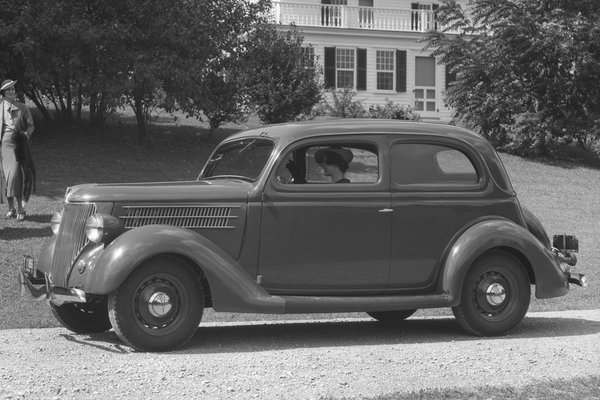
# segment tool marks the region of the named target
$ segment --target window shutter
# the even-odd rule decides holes
[[[335,89],[336,85],[335,83],[336,71],[335,65],[336,51],[336,47],[325,47],[325,79],[325,89]]]
[[[452,82],[456,81],[456,79],[457,77],[455,72],[451,72],[447,66],[445,68],[445,88],[447,89],[450,85]]]
[[[358,72],[357,79],[357,90],[367,90],[367,49],[357,49],[357,68]]]
[[[407,75],[407,52],[404,50],[396,50],[396,92],[406,92],[407,84],[406,85]]]

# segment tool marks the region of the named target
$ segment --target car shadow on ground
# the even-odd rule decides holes
[[[573,337],[600,333],[600,321],[572,318],[546,318],[542,317],[526,318],[508,335],[495,337],[478,337],[469,335],[462,330],[454,318],[450,317],[429,319],[411,319],[395,324],[359,319],[307,321],[293,322],[289,321],[222,325],[211,324],[207,326],[201,324],[191,340],[175,353],[200,354],[286,350],[300,348],[360,346],[369,345],[381,345],[458,342],[477,342],[486,341],[552,337]],[[133,350],[124,345],[113,331],[87,335],[69,333],[59,335],[66,340],[86,346],[90,346],[113,353],[129,353]]]
[[[569,337],[600,333],[600,321],[569,318],[525,318],[519,326],[505,336],[482,338],[468,335],[459,326],[453,317],[430,319],[410,319],[397,324],[388,324],[375,321],[356,320],[307,322],[294,322],[225,326],[200,326],[193,338],[181,351],[191,353],[249,352],[330,346],[348,346],[431,343],[457,341],[472,341],[554,337]]]

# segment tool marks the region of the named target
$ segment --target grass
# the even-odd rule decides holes
[[[45,239],[51,235],[49,224],[52,214],[60,209],[63,195],[68,186],[89,182],[117,182],[191,180],[195,179],[211,150],[220,140],[245,126],[229,125],[211,136],[206,127],[200,124],[176,122],[166,117],[154,122],[151,128],[152,144],[139,144],[135,137],[135,127],[126,121],[98,132],[55,132],[47,128],[40,128],[33,136],[34,155],[38,172],[38,187],[27,208],[28,218],[24,223],[4,219],[6,204],[2,205],[0,217],[0,314],[4,315],[3,328],[57,327],[46,303],[20,297],[15,266],[20,265],[23,254],[37,255]],[[600,296],[600,286],[593,284],[600,271],[596,260],[600,259],[600,247],[596,246],[600,230],[600,170],[567,162],[556,164],[526,160],[515,156],[501,154],[503,160],[522,204],[531,209],[543,222],[549,233],[575,233],[580,239],[579,269],[588,275],[592,285],[586,288],[574,287],[569,295],[562,298],[532,301],[530,311],[539,311],[598,308]],[[245,320],[290,318],[289,316],[218,314],[207,311],[205,320]],[[449,310],[429,310],[427,314],[448,314]],[[324,318],[324,315],[317,315],[303,318]],[[255,120],[248,126],[258,126]]]
[[[502,387],[494,387],[488,386],[471,389],[442,389],[428,390],[412,393],[396,393],[369,398],[364,400],[488,400],[520,400],[553,399],[569,400],[600,399],[600,376],[578,378],[567,380],[559,380],[538,382],[518,388],[506,386]],[[335,398],[327,398],[323,400],[332,400]]]

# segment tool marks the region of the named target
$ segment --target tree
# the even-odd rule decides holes
[[[213,0],[196,3],[198,10],[194,15],[188,11],[188,16],[193,15],[190,24],[201,28],[192,40],[193,43],[204,44],[201,54],[191,58],[182,59],[180,63],[171,67],[172,71],[178,72],[165,80],[165,89],[177,102],[179,107],[190,116],[202,120],[203,116],[207,118],[212,132],[224,122],[245,120],[247,112],[248,100],[243,88],[240,71],[243,64],[243,56],[248,50],[247,39],[256,26],[267,23],[268,13],[272,5],[269,0]]]
[[[597,132],[600,115],[600,87],[597,83],[600,78],[600,29],[597,23],[600,13],[600,3],[594,0],[569,1],[563,0],[472,0],[468,10],[464,10],[455,0],[444,0],[438,11],[439,24],[446,30],[430,32],[426,37],[427,47],[434,48],[434,53],[450,72],[456,74],[456,79],[446,91],[446,102],[454,109],[455,117],[478,129],[496,145],[512,145],[527,151],[545,151],[546,143],[570,137],[581,141],[591,132]],[[458,30],[460,34],[447,34]]]
[[[0,18],[3,22],[0,32],[0,52],[3,62],[0,66],[0,72],[19,80],[27,95],[48,119],[53,117],[46,105],[53,104],[58,121],[65,123],[81,117],[82,106],[89,106],[92,120],[101,124],[107,110],[126,103],[131,104],[136,114],[139,138],[145,140],[147,111],[160,102],[166,91],[172,97],[185,98],[182,94],[198,88],[207,72],[223,70],[220,65],[237,52],[248,33],[257,22],[265,20],[270,4],[269,0],[174,0],[166,2],[157,0],[40,0],[33,2],[15,2],[0,0]]]
[[[248,110],[248,105],[243,93],[243,89],[240,82],[237,68],[231,68],[222,72],[212,71],[206,74],[201,83],[201,91],[191,99],[199,103],[199,108],[206,116],[212,133],[224,122],[238,122],[243,121],[247,118]]]
[[[243,80],[249,98],[262,122],[267,123],[283,122],[293,120],[301,114],[308,114],[314,105],[320,101],[322,96],[322,84],[320,80],[321,71],[315,58],[311,56],[303,46],[303,38],[296,27],[292,26],[287,32],[281,34],[273,24],[264,24],[257,27],[249,36],[247,42],[248,50],[245,55],[243,63],[244,67]]]

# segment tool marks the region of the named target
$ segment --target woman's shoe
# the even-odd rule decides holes
[[[7,218],[15,218],[17,215],[17,213],[15,209],[13,208],[11,209],[9,209],[8,213],[6,215]]]
[[[25,211],[23,211],[16,214],[18,215],[16,217],[17,221],[24,221],[26,217],[26,215]]]

